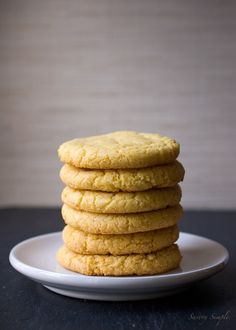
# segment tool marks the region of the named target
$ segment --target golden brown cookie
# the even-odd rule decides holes
[[[79,230],[77,230],[67,225],[63,231],[63,239],[66,246],[71,250],[77,253],[86,254],[104,254],[121,255],[135,253],[150,253],[159,250],[172,244],[178,239],[179,233],[178,227],[174,226],[162,229],[140,233],[113,235],[89,234]]]
[[[124,192],[112,193],[93,191],[79,190],[75,190],[69,187],[65,187],[62,193],[62,201],[75,209],[98,213],[126,213],[143,212],[161,209],[179,204],[181,197],[181,189],[179,185],[173,187],[157,189],[153,189],[141,192]]]
[[[141,168],[156,165],[172,163],[177,157],[179,153],[180,147],[178,143],[173,139],[157,134],[140,133],[131,131],[119,131],[108,134],[71,140],[64,143],[58,148],[58,154],[61,161],[75,166],[80,168],[101,169]]]
[[[118,276],[139,275],[153,275],[167,272],[178,267],[181,260],[181,256],[178,245],[175,244],[156,252],[148,254],[135,254],[118,256],[108,255],[88,255],[76,254],[64,246],[60,248],[57,254],[57,260],[62,266],[70,270],[86,275]]]
[[[88,233],[97,234],[124,234],[149,231],[169,227],[175,225],[182,216],[183,212],[182,206],[178,205],[155,211],[137,213],[121,214],[108,214],[94,213],[76,210],[65,204],[62,207],[62,216],[66,224],[67,224],[74,228]]]
[[[140,169],[103,170],[94,170],[77,168],[71,165],[66,164],[61,168],[60,175],[61,180],[67,185],[74,189],[103,191],[108,192],[117,192],[121,191],[134,192],[147,190],[153,188],[171,187],[184,179],[184,169],[181,163],[175,161],[170,164],[144,168]]]

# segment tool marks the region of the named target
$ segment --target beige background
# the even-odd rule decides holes
[[[14,205],[59,205],[61,186],[58,175],[60,165],[56,153],[58,145],[67,139],[122,129],[128,129],[152,132],[160,132],[176,138],[182,145],[181,159],[186,168],[186,177],[183,186],[184,197],[183,204],[189,208],[234,208],[236,199],[235,151],[236,135],[235,125],[236,121],[236,1],[189,1],[99,0],[67,1],[57,0],[25,1],[0,1],[0,160],[1,164],[0,179],[0,202],[1,206]]]

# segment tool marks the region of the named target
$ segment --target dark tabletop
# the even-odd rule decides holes
[[[236,280],[236,239],[235,235],[236,229],[236,212],[188,211],[181,223],[181,230],[188,232],[202,235],[216,240],[226,246],[230,253],[230,259],[226,269],[209,279],[198,283],[189,290],[177,295],[146,301],[124,302],[107,302],[83,300],[70,298],[52,293],[39,284],[35,283],[14,270],[9,264],[8,257],[10,249],[17,243],[29,237],[62,229],[63,223],[58,209],[1,209],[0,213],[1,217],[0,262],[1,271],[0,276],[0,329],[35,329],[77,329],[81,330],[118,329],[198,329],[236,329],[236,291],[235,286]]]

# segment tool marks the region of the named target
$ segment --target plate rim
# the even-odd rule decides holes
[[[52,284],[58,284],[68,286],[88,288],[90,289],[95,288],[103,289],[102,288],[110,289],[115,287],[117,288],[121,287],[127,289],[137,288],[137,284],[142,285],[147,288],[148,286],[152,287],[159,284],[159,283],[168,279],[170,281],[169,285],[178,285],[183,282],[187,283],[197,281],[215,274],[223,269],[229,261],[229,252],[226,247],[214,240],[195,234],[184,232],[180,232],[180,235],[190,236],[192,237],[204,239],[218,245],[224,251],[224,257],[219,262],[203,268],[180,273],[161,274],[157,275],[133,276],[125,276],[121,277],[111,276],[92,276],[80,274],[63,274],[31,266],[23,262],[16,257],[17,250],[23,246],[33,241],[47,237],[61,235],[61,231],[38,235],[24,240],[18,243],[10,250],[9,261],[13,268],[22,274],[38,282],[46,282]]]

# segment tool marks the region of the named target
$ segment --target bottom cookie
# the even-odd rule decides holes
[[[139,275],[153,275],[167,272],[178,267],[181,260],[181,255],[177,244],[173,244],[170,246],[151,254],[134,254],[118,256],[106,255],[85,255],[74,253],[65,246],[62,246],[57,253],[57,260],[66,269],[86,275],[118,276]]]

